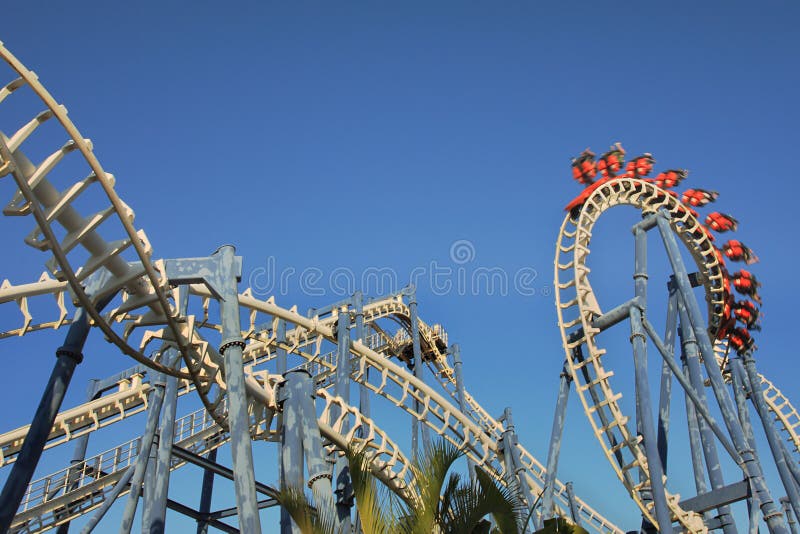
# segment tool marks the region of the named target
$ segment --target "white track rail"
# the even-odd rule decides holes
[[[689,250],[701,274],[707,301],[711,338],[720,325],[724,303],[723,288],[724,272],[719,263],[712,244],[693,215],[675,198],[663,190],[645,181],[621,177],[600,185],[589,197],[577,213],[566,215],[559,234],[555,262],[555,278],[557,310],[568,367],[587,416],[609,462],[622,483],[645,516],[654,524],[653,503],[642,500],[639,490],[650,485],[646,459],[637,434],[628,427],[628,420],[619,404],[622,394],[613,390],[609,378],[615,373],[604,366],[605,350],[595,341],[598,330],[591,325],[602,313],[589,281],[588,257],[594,224],[606,210],[622,205],[632,206],[645,214],[653,214],[662,209],[669,212],[673,230]],[[700,515],[680,509],[677,495],[668,494],[667,501],[674,518],[689,532],[702,532],[706,530]],[[776,414],[782,412],[776,396],[766,396]],[[579,347],[589,353],[577,359],[573,351]],[[795,427],[787,423],[785,428],[790,434],[795,433]],[[644,476],[636,483],[633,474]]]

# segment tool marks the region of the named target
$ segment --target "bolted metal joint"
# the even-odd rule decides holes
[[[242,340],[233,340],[225,343],[220,346],[219,352],[222,356],[228,348],[232,346],[238,346],[244,350],[246,343]]]
[[[636,333],[632,333],[629,339],[631,343],[634,343],[634,341],[637,337],[642,339],[642,341],[646,343],[646,337],[643,333],[637,332]]]
[[[331,473],[319,473],[315,475],[311,477],[310,477],[307,483],[308,488],[310,489],[312,488],[314,483],[319,480],[325,478],[326,478],[332,481],[333,478]]]
[[[76,364],[80,364],[83,361],[84,357],[81,351],[69,346],[62,346],[57,349],[55,353],[56,357],[66,356],[70,358],[76,362]]]

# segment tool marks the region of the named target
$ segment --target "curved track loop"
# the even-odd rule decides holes
[[[109,340],[119,347],[122,352],[144,365],[169,374],[176,373],[131,346],[112,328],[112,324],[100,314],[95,304],[103,297],[122,292],[123,304],[119,307],[129,311],[139,310],[141,322],[155,322],[167,325],[173,344],[178,347],[190,373],[179,373],[181,377],[193,380],[205,405],[220,424],[225,425],[224,417],[216,415],[208,396],[210,386],[205,386],[203,374],[193,370],[206,368],[209,362],[193,362],[190,343],[169,299],[166,275],[151,262],[152,250],[144,232],[134,227],[134,212],[119,198],[114,189],[114,177],[105,171],[94,154],[91,142],[83,137],[67,115],[67,109],[55,100],[39,81],[37,77],[0,43],[0,56],[19,76],[0,89],[0,104],[24,87],[29,87],[46,108],[8,137],[0,133],[0,177],[11,174],[18,187],[16,195],[2,212],[9,216],[34,216],[36,227],[25,240],[26,244],[52,255],[46,266],[58,281],[67,282],[72,296]],[[55,117],[67,138],[64,144],[51,148],[52,153],[36,166],[27,158],[23,149],[36,131]],[[61,191],[47,178],[67,156],[75,152],[79,153],[90,172],[86,178],[74,181]],[[100,187],[110,206],[92,215],[82,216],[74,203],[92,186]],[[121,226],[122,232],[115,241],[107,242],[98,231],[101,226],[106,230]],[[84,249],[89,258],[73,266],[71,251],[79,247]],[[129,249],[132,261],[122,258]]]
[[[691,253],[701,275],[706,294],[710,329],[713,336],[720,324],[723,310],[723,273],[712,244],[700,224],[678,200],[653,184],[638,179],[616,178],[598,187],[585,202],[577,215],[568,214],[562,224],[557,244],[555,263],[555,281],[557,310],[568,366],[588,418],[608,460],[619,478],[644,515],[655,525],[652,505],[642,500],[639,490],[650,485],[649,478],[634,482],[633,473],[647,473],[647,462],[638,436],[628,428],[628,421],[619,404],[622,394],[612,390],[609,379],[614,373],[603,366],[604,351],[595,341],[598,330],[591,325],[602,313],[588,279],[590,270],[586,264],[594,224],[603,212],[615,206],[628,205],[638,209],[644,214],[651,214],[663,209],[669,211],[673,229]],[[678,505],[678,496],[668,494],[667,502],[675,519],[689,532],[702,532],[706,530],[700,515],[682,510]],[[589,352],[582,355],[582,346]]]

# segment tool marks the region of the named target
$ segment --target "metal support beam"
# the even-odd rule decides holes
[[[542,498],[542,520],[554,517],[555,513],[553,502],[554,487],[557,476],[557,469],[565,421],[567,403],[572,379],[565,364],[560,375],[559,389],[552,427],[547,459],[544,487]]]
[[[658,431],[658,447],[663,471],[667,474],[668,439],[670,420],[670,411],[672,384],[672,371],[666,360],[662,362],[659,404]],[[677,290],[670,285],[664,341],[666,350],[674,354],[678,309],[678,299]]]
[[[750,398],[762,423],[763,428],[781,480],[795,515],[800,517],[800,494],[789,467],[781,445],[781,439],[774,424],[774,417],[770,412],[762,393],[755,388],[760,382],[752,354],[748,352],[741,356],[741,361],[732,362],[736,366],[743,365],[744,376],[751,392]]]
[[[640,426],[646,456],[648,463],[648,470],[658,529],[662,532],[671,532],[672,528],[671,515],[667,504],[660,459],[658,452],[647,371],[647,363],[646,340],[641,320],[642,311],[637,308],[631,308],[630,312],[631,328],[631,342],[633,346],[637,410],[641,422]]]
[[[277,343],[276,354],[276,367],[277,373],[283,376],[287,371],[287,352],[282,346],[286,340],[286,322],[282,319],[278,319],[276,330],[276,339]],[[281,488],[287,487],[287,481],[285,467],[283,459],[284,443],[284,418],[283,411],[278,411],[276,425],[280,438],[278,444],[278,456],[279,484]],[[281,534],[291,534],[293,530],[293,523],[287,510],[283,506],[280,509],[280,530]],[[302,464],[300,468],[302,472]]]
[[[780,501],[787,519],[788,524],[790,528],[792,534],[798,534],[798,529],[796,517],[792,512],[791,505],[787,497],[783,497]]]
[[[532,489],[528,484],[526,478],[521,474],[525,472],[521,464],[517,447],[517,440],[512,415],[511,407],[506,407],[501,419],[506,426],[501,438],[502,442],[504,470],[504,475],[508,488],[517,495],[521,503],[527,503],[520,512],[520,518],[524,517],[524,513],[528,512],[528,507],[533,506],[534,502]],[[521,529],[523,524],[519,524]]]
[[[662,210],[656,220],[674,275],[674,280],[691,322],[710,381],[724,420],[734,444],[742,459],[741,467],[752,485],[770,532],[781,534],[788,534],[788,528],[767,487],[761,466],[755,451],[751,449],[745,438],[726,390],[721,373],[717,365],[712,346],[699,305],[694,296],[688,274],[675,237],[670,226],[668,213]]]
[[[310,374],[304,368],[287,372],[279,397],[284,405],[283,459],[287,487],[303,490],[303,462],[304,456],[308,469],[308,486],[311,488],[318,511],[325,513],[331,513],[332,517],[336,517],[332,489],[332,476],[322,453],[322,443],[317,422],[313,391],[313,383]]]
[[[414,362],[413,371],[416,378],[424,382],[424,365],[421,347],[419,328],[419,321],[417,309],[416,289],[412,284],[408,289],[410,322],[411,322],[411,333]],[[430,436],[428,427],[424,424],[420,425],[415,415],[412,419],[412,454],[415,459],[419,453],[419,448],[418,441],[421,427],[422,446],[426,450],[430,445]],[[421,411],[421,405],[419,401],[415,399],[414,403],[417,414]]]
[[[680,502],[680,507],[685,510],[690,510],[701,513],[707,511],[746,499],[749,494],[749,484],[745,481],[741,481],[720,488],[708,493],[704,493]]]
[[[165,530],[165,526],[170,474],[170,463],[174,438],[174,427],[177,404],[178,385],[177,378],[169,375],[166,379],[166,384],[161,419],[158,432],[159,437],[152,494],[144,493],[145,502],[142,531],[152,534],[162,534]],[[168,365],[174,365],[181,357],[176,348],[168,348],[165,360]]]
[[[202,468],[207,472],[210,472],[232,481],[237,476],[233,470],[218,463],[206,457],[201,456],[194,453],[177,445],[173,444],[171,448],[172,454],[177,458]],[[277,497],[279,493],[277,489],[262,483],[255,481],[255,487],[256,491],[273,499]]]
[[[166,383],[164,375],[159,373],[154,378],[153,387],[151,391],[150,407],[148,408],[145,429],[141,439],[138,455],[130,482],[131,488],[124,510],[120,526],[120,534],[130,534],[143,483],[152,446],[154,442],[165,390]]]
[[[467,413],[465,387],[463,377],[463,364],[460,353],[460,345],[454,344],[450,347],[453,358],[453,364],[456,383],[456,389],[459,408],[462,413]],[[472,484],[474,484],[476,480],[475,475],[475,464],[473,460],[467,457],[469,475]]]
[[[692,386],[697,392],[703,406],[707,406],[704,382],[700,365],[697,344],[693,330],[688,322],[687,316],[683,304],[679,302],[680,326],[680,336],[683,358],[687,368]],[[708,477],[712,487],[712,492],[721,490],[725,484],[714,438],[705,420],[699,419],[698,425],[700,440],[708,473]],[[737,530],[730,509],[726,504],[718,508],[720,524],[725,534],[736,534]]]
[[[338,353],[336,371],[335,395],[342,398],[346,403],[350,403],[351,378],[350,333],[350,314],[348,309],[344,308],[339,311],[337,325],[337,343]],[[351,510],[354,503],[353,498],[353,491],[349,471],[349,464],[346,457],[341,456],[336,459],[335,470],[335,484],[336,508],[338,520],[344,532],[351,532]],[[348,434],[349,429],[348,419],[344,418],[340,432],[344,435]],[[333,411],[334,420],[342,415],[338,409]]]
[[[643,322],[646,332],[658,350],[659,353],[672,370],[673,374],[683,388],[688,398],[690,399],[697,414],[700,415],[735,462],[740,464],[740,458],[738,453],[730,441],[728,437],[710,413],[704,396],[701,398],[699,393],[693,385],[691,385],[690,380],[678,365],[673,356],[667,349],[656,333],[651,323],[645,318]]]
[[[638,319],[640,323],[645,313],[647,302],[647,233],[634,225],[633,231],[635,246],[633,279],[634,283],[635,297],[638,301]],[[635,393],[636,430],[639,435],[644,437],[643,417],[652,417],[652,413],[643,414],[643,402],[641,398],[643,392],[640,388],[641,383],[637,374]],[[649,508],[649,503],[654,500],[653,492],[658,489],[653,487],[652,480],[650,486],[645,485],[648,475],[644,468],[640,466],[639,471],[640,486],[639,493],[645,507]],[[636,345],[633,333],[630,340],[634,348],[634,363],[636,368],[638,361],[643,367],[643,374],[647,376],[646,338],[641,345],[644,349],[643,358],[637,359]],[[643,517],[641,531],[650,532],[653,527],[649,519]],[[647,452],[647,443],[645,447],[648,464],[652,463],[653,459]],[[658,508],[656,504],[655,511],[661,528],[660,519],[658,515]],[[629,310],[629,317],[635,312],[632,306]],[[657,436],[653,433],[653,439],[656,443],[657,451]],[[631,328],[634,329],[634,322],[631,318]],[[658,467],[664,472],[661,463]],[[646,402],[650,402],[649,397]]]
[[[224,356],[225,376],[228,400],[228,418],[233,468],[236,474],[234,484],[236,495],[240,529],[249,534],[261,534],[261,528],[256,496],[254,468],[249,426],[248,403],[246,394],[243,361],[243,349],[245,344],[241,334],[240,316],[237,283],[241,275],[241,263],[237,264],[234,254],[234,247],[230,245],[223,245],[211,257],[218,259],[217,272],[220,295],[220,317],[222,325],[222,341],[219,351]]]
[[[574,523],[578,526],[582,526],[582,522],[580,516],[580,512],[577,500],[574,493],[573,487],[573,483],[570,481],[565,484],[566,491],[569,504],[571,517]]]
[[[89,317],[83,308],[79,308],[70,326],[64,343],[56,352],[57,359],[17,458],[0,494],[0,533],[9,529],[40,458],[56,416],[60,408],[76,367],[83,359],[82,351],[90,329]],[[95,305],[98,311],[102,310],[115,295],[111,294],[103,298]]]
[[[353,304],[355,311],[355,338],[366,345],[366,332],[364,320],[363,299],[363,295],[361,291],[356,291],[353,297]],[[362,383],[359,388],[359,410],[364,417],[370,418],[370,392],[365,384],[369,383],[370,366],[366,366]],[[363,426],[359,430],[359,437],[365,438],[364,432],[367,430]]]
[[[210,512],[213,492],[214,478],[214,472],[206,468],[203,473],[199,511],[202,515]],[[197,521],[197,527],[196,534],[206,534],[208,531],[209,522],[204,519],[200,518]],[[214,447],[205,458],[209,463],[216,463],[218,449]]]
[[[91,433],[87,433],[76,438],[74,450],[71,462],[71,468],[68,474],[69,481],[66,488],[65,493],[72,491],[77,488],[79,476],[83,468],[83,463],[85,459],[89,440]],[[96,379],[90,379],[86,394],[87,402],[94,400],[100,396],[99,388],[100,380]],[[68,534],[70,525],[69,521],[58,526],[57,530],[57,534]]]

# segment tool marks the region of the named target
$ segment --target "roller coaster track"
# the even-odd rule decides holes
[[[708,313],[709,332],[712,340],[721,323],[723,310],[723,272],[710,239],[692,213],[673,196],[648,181],[619,177],[606,182],[595,189],[578,210],[574,210],[565,217],[558,238],[555,262],[556,303],[568,369],[574,381],[586,414],[609,462],[620,480],[646,517],[655,524],[652,501],[644,502],[640,489],[650,486],[646,460],[640,437],[630,429],[620,403],[623,394],[612,389],[610,379],[615,374],[604,366],[606,350],[599,346],[596,337],[600,330],[592,322],[603,314],[589,281],[590,269],[587,265],[593,228],[602,213],[616,206],[628,205],[640,210],[643,216],[665,210],[669,213],[672,229],[690,252],[696,264],[705,291]],[[794,451],[798,451],[798,413],[782,393],[764,375],[759,375],[762,395]],[[667,502],[674,519],[689,532],[701,532],[706,530],[702,520],[696,513],[680,509],[678,496],[667,493]],[[639,482],[634,481],[633,473],[640,474]],[[720,365],[724,359],[718,354]]]
[[[134,212],[116,195],[114,177],[101,167],[90,141],[82,136],[60,105],[28,70],[0,42],[0,55],[18,76],[0,90],[0,105],[27,87],[45,107],[8,137],[0,131],[0,178],[11,175],[19,190],[3,211],[6,216],[32,216],[36,224],[24,243],[48,254],[47,271],[35,282],[13,286],[7,279],[0,286],[0,304],[15,302],[22,316],[22,325],[0,333],[0,339],[69,325],[68,303],[84,310],[108,340],[142,366],[180,379],[179,396],[196,390],[205,408],[180,420],[176,433],[176,444],[202,454],[227,442],[225,386],[220,355],[205,339],[203,331],[222,331],[208,316],[212,290],[203,285],[190,285],[194,314],[186,316],[180,309],[178,291],[170,285],[163,260],[153,260],[148,236],[134,226]],[[556,263],[557,302],[569,367],[588,415],[610,461],[645,515],[650,514],[628,472],[646,465],[635,436],[629,431],[601,361],[603,350],[595,346],[592,322],[601,312],[589,285],[585,260],[594,222],[604,210],[618,204],[631,204],[648,213],[663,207],[672,213],[675,230],[692,252],[704,279],[712,331],[718,326],[722,307],[722,273],[709,240],[692,236],[699,223],[677,201],[650,184],[635,180],[619,180],[599,188],[576,218],[567,217],[560,233]],[[317,395],[325,402],[318,424],[329,444],[338,449],[359,438],[371,444],[373,472],[400,493],[408,486],[409,464],[396,445],[375,423],[326,389],[337,366],[335,350],[323,353],[322,346],[337,343],[335,324],[340,313],[354,313],[335,309],[329,317],[303,316],[294,308],[279,307],[273,299],[258,300],[248,288],[239,295],[239,306],[250,319],[243,332],[246,372],[268,408],[276,408],[274,391],[282,378],[258,367],[274,359],[279,348],[304,359],[319,388]],[[465,394],[466,412],[457,409],[455,371],[448,361],[442,331],[418,321],[424,358],[447,397],[392,360],[394,345],[408,338],[393,339],[377,334],[350,343],[354,381],[414,417],[444,439],[464,449],[467,456],[499,480],[506,480],[499,444],[505,428],[470,395]],[[31,483],[13,528],[36,533],[95,509],[129,466],[138,446],[135,439],[85,461],[76,485],[69,467]],[[116,391],[59,414],[48,438],[48,449],[83,435],[122,421],[147,409],[150,385],[138,374],[121,383]],[[367,326],[388,318],[410,333],[412,314],[401,294],[365,304],[362,312]],[[762,379],[763,394],[797,451],[800,420],[795,409],[768,380]],[[50,146],[49,155],[36,165],[25,154],[44,125],[58,122],[60,141]],[[545,467],[520,445],[516,445],[525,470],[520,475],[537,494],[545,483]],[[0,436],[0,466],[13,463],[28,429],[23,427]],[[576,499],[583,526],[598,532],[623,532],[584,502]],[[146,352],[151,343],[173,345],[180,351],[184,366],[174,370]],[[70,179],[60,190],[51,180],[68,159],[77,157],[87,169],[83,179]],[[36,323],[29,310],[29,299],[41,297],[55,299],[54,317]],[[676,518],[688,531],[703,532],[703,523],[696,514],[679,509],[677,496],[669,501]],[[251,402],[253,439],[275,439],[271,421],[259,419],[255,401]],[[83,215],[76,203],[81,196],[98,189],[106,203],[100,211]],[[569,508],[566,487],[556,480],[555,496],[562,511]],[[571,352],[582,343],[589,349],[588,357],[575,361]],[[279,341],[274,326],[279,319],[291,327]],[[107,312],[99,309],[98,301],[117,294]],[[615,461],[622,453],[630,457],[626,464]],[[573,335],[582,327],[583,336],[577,342]],[[260,328],[266,318],[273,328]],[[183,464],[173,457],[173,470]],[[98,231],[116,238],[108,242]]]
[[[37,77],[0,44],[0,55],[19,76],[0,90],[0,104],[24,87],[29,87],[46,108],[9,136],[0,135],[0,176],[11,174],[19,190],[3,214],[10,216],[33,216],[36,224],[25,243],[52,256],[46,263],[49,272],[34,283],[14,286],[6,280],[0,288],[0,302],[16,302],[24,318],[22,327],[3,333],[4,337],[68,325],[65,301],[68,292],[72,302],[86,310],[93,323],[121,351],[146,367],[181,379],[181,393],[196,390],[211,417],[225,430],[224,385],[215,353],[198,335],[196,326],[215,328],[207,320],[207,303],[211,296],[206,287],[196,286],[192,290],[204,298],[205,320],[180,316],[162,261],[152,261],[152,250],[144,232],[134,227],[134,212],[116,195],[113,176],[105,172],[92,150],[91,142],[83,138],[65,111],[39,82]],[[447,439],[467,449],[479,465],[489,467],[497,456],[497,443],[502,427],[469,396],[470,412],[478,424],[401,367],[356,340],[351,348],[358,360],[356,381],[363,377],[365,387],[412,413],[407,401],[415,398],[422,412],[413,414]],[[330,319],[306,318],[267,301],[256,301],[247,290],[240,297],[241,304],[252,312],[250,329],[243,333],[248,342],[244,357],[253,360],[279,343],[255,332],[254,323],[258,311],[295,325],[281,348],[319,362],[322,341],[336,342]],[[146,407],[148,384],[135,380],[126,388],[59,415],[50,437],[49,447],[63,443],[81,434],[121,420]],[[39,164],[32,163],[23,152],[34,132],[54,118],[60,125],[67,137]],[[49,180],[54,171],[71,153],[78,153],[88,168],[88,176],[60,190]],[[177,372],[144,353],[148,343],[161,339],[178,347],[185,365]],[[454,390],[453,371],[433,341],[431,328],[420,329],[427,350],[426,357],[438,372],[437,377]],[[406,306],[398,301],[367,304],[363,309],[366,321],[391,315],[407,328],[411,319]],[[58,313],[56,319],[33,324],[27,300],[38,295],[54,295]],[[93,215],[81,215],[74,202],[87,190],[100,187],[109,205]],[[11,463],[26,432],[25,427],[2,436],[3,463]],[[582,513],[587,521],[605,532],[619,530],[582,503]],[[543,468],[527,451],[522,450],[522,457],[540,487]],[[95,305],[102,297],[120,293],[122,302],[104,314]],[[146,330],[137,346],[129,338],[136,328],[163,325],[163,330]],[[78,248],[84,248],[87,258],[76,266],[72,261]],[[106,236],[116,229],[118,239],[108,242],[97,231],[102,225]],[[213,385],[220,386],[215,399],[210,396]],[[122,325],[123,331],[118,333],[113,325]],[[368,381],[366,369],[373,370]],[[269,389],[269,379],[261,384]]]

